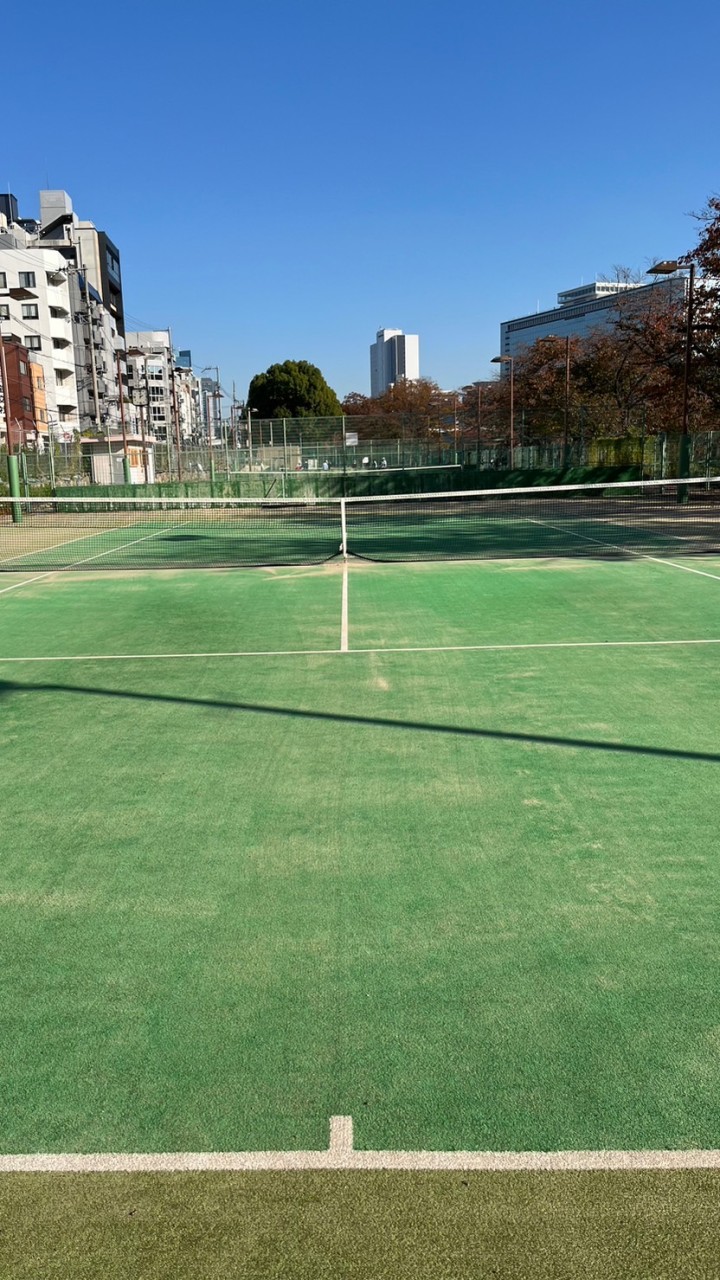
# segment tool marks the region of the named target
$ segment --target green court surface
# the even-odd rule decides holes
[[[49,1176],[37,1175],[0,1176],[0,1271],[15,1280],[199,1280],[245,1280],[248,1276],[289,1280],[496,1280],[567,1280],[699,1280],[717,1276],[718,1177],[695,1171],[682,1173],[580,1174],[266,1174]]]
[[[326,1147],[329,1115],[353,1116],[356,1148],[391,1150],[550,1150],[720,1147],[720,882],[717,833],[720,563],[700,558],[673,563],[552,560],[348,568],[345,622],[342,567],[258,570],[3,578],[0,599],[0,720],[3,856],[0,865],[1,1152],[135,1152],[285,1150]]]

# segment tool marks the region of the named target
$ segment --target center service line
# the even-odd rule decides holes
[[[341,629],[340,652],[347,653],[349,649],[349,606],[348,599],[349,595],[348,578],[349,580],[347,561],[343,565],[341,612]]]

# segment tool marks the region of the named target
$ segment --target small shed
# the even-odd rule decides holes
[[[123,465],[125,446],[125,442],[122,435],[113,435],[103,438],[84,438],[80,440],[83,459],[87,459],[92,483],[100,485],[121,485],[125,483],[125,473]],[[130,484],[155,483],[154,437],[146,437],[145,443],[140,435],[127,435],[127,454],[130,470]]]

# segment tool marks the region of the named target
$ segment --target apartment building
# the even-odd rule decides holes
[[[199,441],[203,431],[200,386],[199,380],[194,374],[191,367],[176,363],[175,368],[175,381],[180,433],[182,439],[190,441]]]
[[[40,220],[20,218],[16,198],[9,193],[0,195],[0,323],[2,332],[11,333],[24,343],[43,371],[48,430],[57,438],[68,440],[78,431],[104,432],[117,428],[121,419],[120,398],[123,393],[124,323],[118,253],[107,237],[90,223],[81,223],[72,210],[70,199],[65,192],[40,192]]]
[[[41,367],[45,393],[44,418],[37,423],[43,435],[50,429],[56,436],[78,430],[79,424],[72,327],[72,306],[70,294],[70,269],[66,260],[58,251],[38,252],[35,246],[35,237],[20,224],[14,207],[15,221],[9,222],[4,208],[13,208],[0,202],[0,333],[23,344],[34,362]]]
[[[0,360],[0,437],[11,451],[36,441],[36,429],[30,356],[25,346],[16,337],[3,337]]]

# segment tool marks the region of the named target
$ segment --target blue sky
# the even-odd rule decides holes
[[[0,183],[18,196],[24,216],[35,216],[41,186],[66,188],[78,213],[108,232],[121,249],[126,309],[136,328],[172,326],[176,347],[191,347],[195,365],[219,364],[223,386],[244,397],[250,377],[277,360],[305,358],[318,365],[339,394],[369,390],[369,347],[379,326],[420,334],[421,371],[448,389],[491,374],[501,320],[553,305],[556,293],[624,264],[637,269],[688,249],[697,237],[691,214],[720,189],[720,115],[714,66],[720,41],[720,6],[707,0],[544,0],[518,0],[510,7],[454,0],[366,0],[361,4],[284,0],[193,7],[131,0],[119,8],[74,0],[72,21],[56,25],[57,6],[41,0],[15,24],[18,55],[4,60],[4,107],[19,128],[4,131]]]

